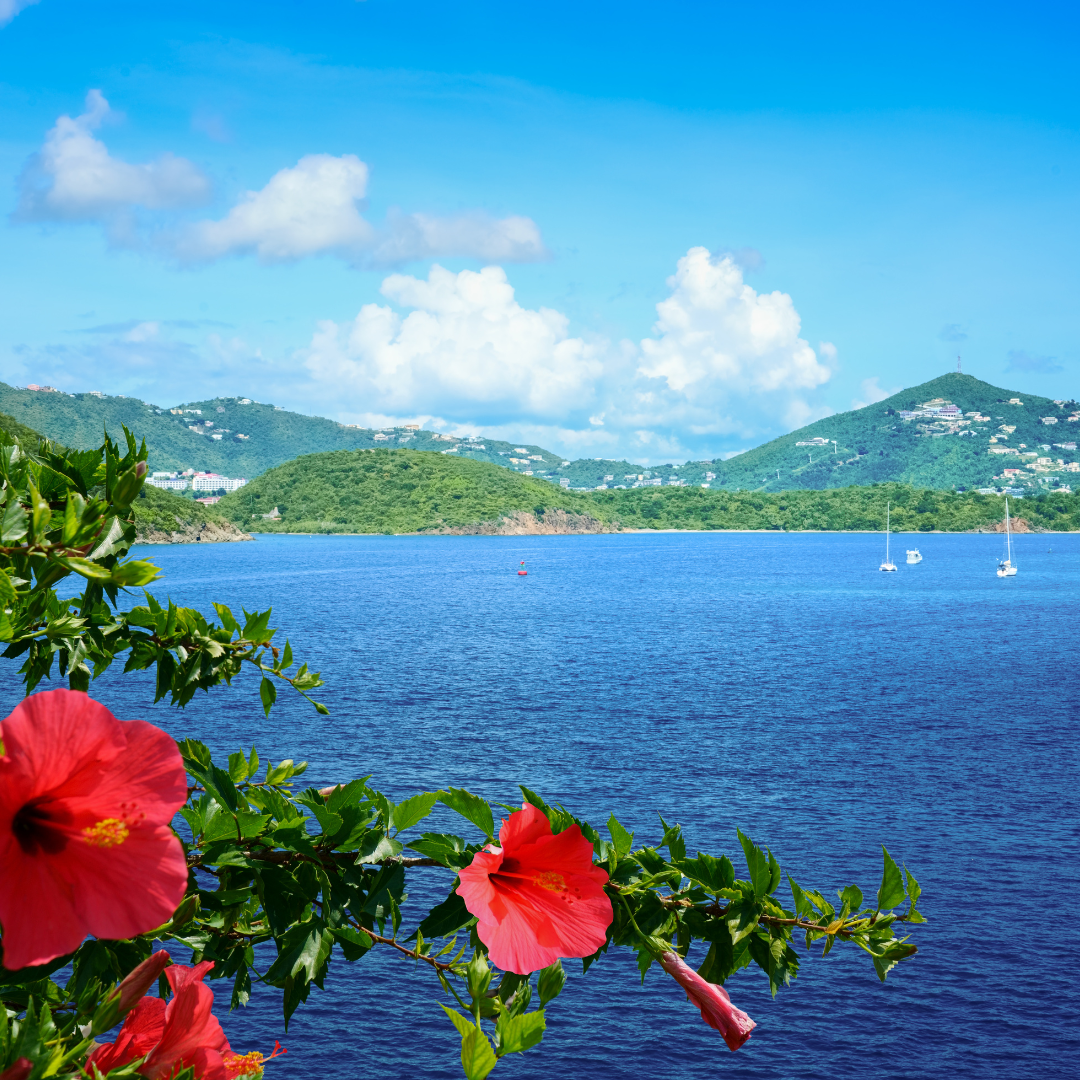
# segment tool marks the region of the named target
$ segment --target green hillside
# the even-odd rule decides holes
[[[993,386],[970,376],[953,373],[901,392],[885,400],[862,409],[830,416],[728,460],[682,467],[677,472],[692,482],[703,482],[706,470],[717,476],[710,486],[768,491],[802,488],[821,489],[892,481],[942,489],[1013,486],[1028,491],[1080,481],[1080,475],[1058,465],[1080,462],[1076,449],[1054,444],[1076,443],[1080,429],[1075,400],[1059,404],[1047,398]],[[936,399],[957,405],[963,423],[925,418],[903,419],[899,414]],[[799,446],[816,438],[827,440],[827,445]],[[1003,477],[1003,468],[1020,469],[1018,476]],[[990,454],[991,445],[1016,454]],[[971,413],[990,418],[979,421]],[[1056,422],[1044,425],[1042,417]],[[1016,397],[1022,404],[1009,404]]]
[[[1003,525],[1004,503],[1002,496],[918,488],[906,484],[888,483],[861,487],[792,490],[780,493],[707,491],[698,487],[596,492],[586,496],[597,508],[593,516],[615,522],[626,529],[730,529],[804,531],[884,531],[887,503],[891,503],[891,528],[893,532],[952,532],[993,531]],[[1018,520],[1018,530],[1080,531],[1080,494],[1041,494],[1012,502],[1012,512]]]
[[[646,481],[734,490],[826,489],[891,481],[944,489],[1011,486],[1029,492],[1080,480],[1066,465],[1080,466],[1078,451],[1062,444],[1075,443],[1080,426],[1074,401],[1063,403],[994,386],[966,375],[948,374],[865,408],[830,416],[730,459],[646,467],[623,460],[583,459],[568,462],[540,446],[486,439],[468,439],[401,427],[380,430],[356,428],[246,399],[220,398],[165,408],[131,398],[23,390],[0,383],[0,411],[63,444],[82,449],[100,445],[103,428],[116,433],[124,423],[150,446],[152,470],[202,470],[252,478],[299,456],[338,450],[386,448],[432,451],[447,457],[499,465],[512,472],[570,486],[575,491],[627,487]],[[899,415],[936,399],[955,404],[961,415],[957,419],[904,418]],[[990,453],[991,446],[1016,453]]]
[[[504,466],[512,471],[555,477],[562,467],[562,457],[535,445],[498,440],[468,439],[401,427],[380,430],[351,427],[244,398],[222,398],[184,403],[170,408],[129,397],[25,390],[0,383],[0,409],[18,422],[77,450],[100,446],[106,427],[113,434],[125,425],[149,446],[151,471],[213,471],[228,476],[255,477],[269,469],[303,455],[328,451],[389,447],[428,450]],[[596,469],[587,469],[589,479]]]
[[[541,517],[546,510],[559,509],[584,515],[596,511],[588,495],[568,492],[543,480],[522,476],[488,463],[447,455],[408,450],[339,451],[305,456],[273,469],[218,502],[217,509],[247,531],[397,533],[459,527],[498,520],[501,516],[519,510]],[[276,510],[280,517],[269,521],[263,518]]]
[[[215,507],[248,532],[408,533],[493,523],[516,512],[531,514],[540,523],[556,509],[593,518],[598,526],[632,529],[688,529],[883,530],[887,503],[891,501],[893,531],[966,531],[994,529],[1003,519],[1004,509],[1001,496],[915,488],[904,484],[766,493],[706,490],[699,487],[567,492],[534,478],[521,477],[491,465],[414,451],[383,450],[363,452],[335,452],[304,457],[270,471]],[[1033,528],[1069,531],[1080,529],[1080,495],[1055,494],[1026,498],[1016,503],[1013,511]]]

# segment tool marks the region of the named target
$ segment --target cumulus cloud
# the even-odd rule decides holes
[[[173,209],[203,203],[210,195],[210,182],[190,161],[167,153],[145,164],[132,164],[111,156],[104,143],[91,134],[113,114],[108,102],[98,89],[88,92],[84,113],[76,117],[61,116],[47,135],[41,150],[30,159],[20,178],[20,199],[13,218],[18,221],[86,221],[113,222],[134,208],[149,210]]]
[[[310,154],[273,175],[263,188],[244,192],[224,217],[185,222],[177,213],[209,200],[211,182],[192,162],[168,153],[138,165],[114,157],[94,131],[115,115],[100,90],[90,90],[81,116],[60,116],[38,152],[29,159],[20,179],[20,195],[14,222],[97,222],[105,225],[114,245],[142,246],[183,263],[208,262],[231,256],[255,255],[262,263],[290,262],[317,255],[336,255],[355,265],[390,267],[421,259],[441,257],[474,257],[485,261],[530,262],[548,257],[536,222],[518,214],[499,219],[479,210],[448,216],[393,210],[381,225],[371,224],[363,214],[370,167],[355,155]],[[220,142],[231,138],[220,116],[197,113],[192,126]]]
[[[713,257],[705,247],[695,247],[678,261],[676,273],[667,280],[672,294],[658,304],[653,337],[642,340],[638,375],[656,388],[638,395],[641,405],[654,412],[668,410],[672,419],[705,431],[760,431],[762,421],[779,417],[793,426],[806,422],[816,409],[802,396],[830,379],[836,352],[827,342],[822,347],[825,363],[800,335],[801,321],[790,296],[781,292],[759,293],[745,283],[741,269],[730,254]]]
[[[182,259],[211,260],[230,255],[253,253],[264,263],[291,261],[317,254],[334,254],[355,262],[386,266],[432,257],[467,256],[504,262],[533,261],[547,256],[538,229],[531,219],[518,216],[496,219],[479,211],[452,217],[393,211],[382,228],[373,227],[360,213],[369,178],[369,167],[355,155],[305,155],[294,167],[282,169],[260,190],[247,192],[223,219],[198,222],[182,234],[176,249]]]
[[[374,231],[359,213],[356,203],[365,196],[369,167],[354,155],[332,156],[318,153],[302,158],[295,167],[280,170],[260,191],[248,191],[223,219],[199,222],[190,228],[179,241],[178,252],[183,258],[212,260],[230,254],[255,253],[264,263],[291,260],[326,251],[347,251],[370,246]]]
[[[386,278],[380,290],[385,298],[410,312],[403,316],[387,305],[365,304],[352,322],[343,326],[331,321],[321,322],[305,355],[308,370],[322,383],[333,385],[339,394],[366,402],[367,407],[392,413],[408,410],[462,417],[463,410],[475,423],[513,416],[548,417],[572,413],[588,406],[602,372],[599,346],[569,335],[567,316],[551,309],[531,310],[520,306],[502,268],[491,266],[477,272],[466,270],[456,274],[436,265],[425,280],[397,273]]]
[[[39,0],[0,0],[0,27],[2,27],[11,21],[18,14],[24,9],[37,3]]]
[[[856,410],[886,399],[901,391],[902,387],[898,387],[888,390],[883,389],[879,384],[879,376],[862,380],[860,396],[852,399],[851,408]]]
[[[679,261],[669,297],[658,304],[655,334],[639,343],[613,342],[571,334],[567,317],[556,310],[522,308],[503,270],[497,266],[455,274],[436,265],[426,280],[400,274],[386,277],[381,291],[390,304],[367,304],[351,323],[322,322],[302,358],[319,386],[332,387],[342,407],[383,417],[439,416],[446,424],[475,424],[491,438],[501,431],[531,432],[533,440],[570,452],[619,453],[656,458],[720,453],[733,439],[743,446],[829,414],[832,410],[815,399],[812,392],[831,377],[837,350],[825,341],[817,352],[800,336],[801,322],[790,297],[783,293],[759,294],[746,284],[732,255],[715,256],[697,247]]]
[[[1054,374],[1062,372],[1064,368],[1054,357],[1032,354],[1022,350],[1011,350],[1007,355],[1006,371],[1010,371],[1041,374]]]

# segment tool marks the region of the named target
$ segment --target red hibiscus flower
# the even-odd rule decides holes
[[[660,964],[682,987],[691,1001],[698,1007],[705,1022],[721,1034],[730,1050],[736,1051],[749,1039],[752,1031],[757,1025],[748,1015],[732,1005],[728,994],[721,986],[709,982],[688,965],[676,953],[668,951],[662,954],[659,959]]]
[[[476,854],[470,866],[461,871],[458,892],[470,912],[478,917],[477,934],[488,948],[491,961],[502,969],[524,975],[554,963],[558,959],[590,956],[606,941],[606,931],[612,920],[612,904],[603,889],[609,874],[592,863],[593,848],[576,825],[555,836],[544,812],[527,803],[503,822],[499,836],[501,847],[492,847]]]
[[[130,938],[167,922],[183,896],[188,876],[183,850],[168,824],[186,799],[186,777],[175,742],[163,731],[143,721],[122,722],[84,693],[58,689],[26,698],[0,725],[0,922],[3,926],[4,965],[11,970],[40,964],[76,949],[88,934],[111,939]]]
[[[90,1056],[86,1065],[93,1065],[103,1074],[139,1058],[147,1057],[137,1071],[149,1080],[166,1080],[186,1068],[193,1067],[196,1080],[230,1080],[225,1058],[234,1056],[219,1022],[212,1012],[213,992],[203,982],[204,975],[214,967],[213,962],[205,961],[193,967],[177,965],[166,968],[165,974],[175,995],[167,1004],[159,998],[146,997],[127,1015],[115,1042],[98,1047]]]

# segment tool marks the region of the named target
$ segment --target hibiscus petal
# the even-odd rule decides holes
[[[0,921],[3,925],[4,966],[11,970],[41,964],[78,948],[87,935],[86,925],[78,911],[71,881],[58,870],[55,860],[27,855],[9,831],[0,851]]]
[[[146,722],[137,720],[124,722],[115,721],[126,740],[122,768],[106,770],[91,791],[68,797],[65,801],[74,815],[89,813],[95,821],[110,817],[120,817],[122,805],[130,817],[150,825],[167,825],[187,799],[187,779],[176,743],[166,732]]]
[[[504,850],[509,848],[514,849],[533,842],[541,836],[551,834],[551,825],[543,811],[529,803],[523,803],[522,810],[511,814],[510,818],[503,821],[499,834],[500,844]]]
[[[166,826],[132,829],[126,839],[113,846],[96,846],[81,839],[73,840],[54,861],[58,869],[71,884],[80,921],[87,930],[96,936],[111,939],[131,937],[151,930],[169,920],[182,899],[187,885],[188,872],[181,844]]]
[[[37,694],[23,700],[0,725],[0,737],[4,742],[6,758],[4,772],[18,772],[23,780],[15,797],[22,801],[70,783],[86,771],[98,776],[101,765],[111,763],[125,751],[126,742],[120,723],[109,710],[80,692],[58,689]],[[8,804],[12,796],[5,793],[4,802]]]

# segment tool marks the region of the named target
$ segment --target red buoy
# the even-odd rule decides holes
[[[519,565],[520,565],[520,569],[518,571],[518,576],[527,576],[527,572],[524,568],[525,564],[522,560]]]

